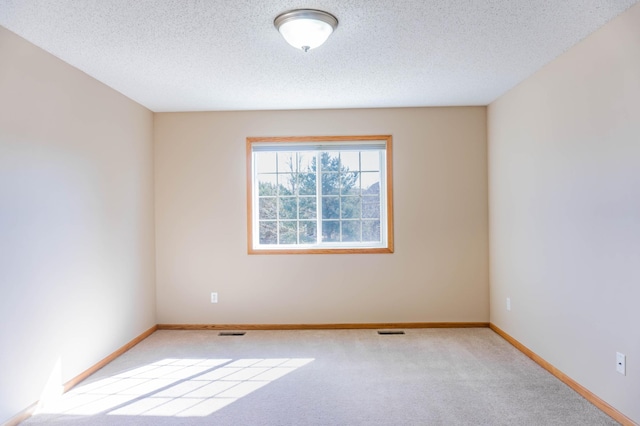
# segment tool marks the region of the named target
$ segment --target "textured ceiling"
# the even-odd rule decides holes
[[[241,110],[378,107],[486,105],[639,0],[206,0],[0,0],[0,24],[40,47],[154,111]],[[296,8],[315,8],[328,11],[338,18],[340,25],[325,45],[306,53],[290,47],[273,26],[273,19],[281,12]]]

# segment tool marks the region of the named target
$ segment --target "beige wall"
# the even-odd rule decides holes
[[[640,187],[640,5],[637,5],[570,50],[491,105],[488,112],[491,273],[491,321],[565,373],[640,424]],[[627,376],[617,374],[615,368],[616,350],[627,355]],[[512,311],[506,312],[504,300],[511,297]]]
[[[155,115],[155,159],[158,323],[339,323],[429,321],[488,321],[488,268],[486,134],[486,109],[482,107],[452,108],[247,112],[165,113]],[[394,139],[395,254],[373,255],[247,255],[246,236],[246,169],[245,138],[250,136],[325,135],[356,135],[360,134],[392,134]],[[210,304],[210,291],[219,292],[219,304]]]
[[[155,324],[153,212],[152,113],[84,74],[0,27],[0,423],[38,400],[47,382],[59,386]]]

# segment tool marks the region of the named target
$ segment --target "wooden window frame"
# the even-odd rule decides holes
[[[392,135],[361,135],[359,136],[332,136],[270,137],[247,137],[246,142],[247,204],[247,242],[248,254],[355,254],[366,253],[373,254],[394,253],[393,214],[393,191],[392,166],[393,162],[392,149]],[[253,203],[254,199],[253,188],[254,179],[253,168],[253,145],[261,143],[297,144],[312,142],[332,143],[347,142],[360,142],[362,141],[385,141],[386,146],[385,150],[386,160],[385,168],[386,208],[386,247],[358,247],[340,248],[328,247],[272,249],[254,248],[253,229],[254,220],[253,215]]]

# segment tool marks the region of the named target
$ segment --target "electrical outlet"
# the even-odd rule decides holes
[[[218,293],[216,292],[212,292],[211,295],[211,303],[218,303]]]
[[[617,351],[616,356],[616,371],[623,375],[626,375],[626,356],[623,354]]]
[[[506,309],[507,311],[511,311],[511,302],[509,297],[507,297],[506,300]]]

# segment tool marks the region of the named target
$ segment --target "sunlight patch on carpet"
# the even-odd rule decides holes
[[[58,401],[40,412],[73,415],[83,415],[87,416],[99,414],[138,416],[205,417],[303,366],[315,360],[311,358],[242,359],[171,359],[162,360],[87,384],[78,386],[66,394]]]

